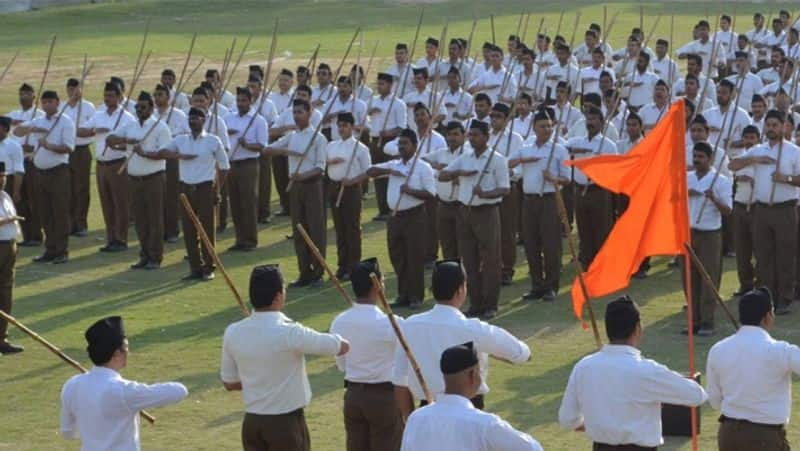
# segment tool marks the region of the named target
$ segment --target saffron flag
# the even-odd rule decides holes
[[[685,159],[685,120],[684,101],[674,102],[664,119],[637,145],[627,155],[605,155],[573,161],[567,163],[583,171],[593,182],[615,193],[627,195],[630,199],[628,208],[615,224],[604,244],[583,276],[588,296],[592,298],[604,296],[625,288],[643,260],[648,256],[685,254],[684,243],[690,242],[688,211],[687,170]],[[586,300],[577,277],[571,289],[574,312],[581,319]]]

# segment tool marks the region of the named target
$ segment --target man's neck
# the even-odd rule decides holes
[[[164,113],[168,111],[169,109],[169,104],[167,103],[163,105],[156,105],[156,108],[159,113]]]
[[[462,147],[463,149],[463,143],[460,144],[454,147],[450,146],[448,146],[449,151],[452,153],[458,152]]]
[[[782,135],[779,139],[776,139],[768,138],[768,142],[771,147],[779,145],[782,141],[783,139]]]
[[[593,131],[595,132],[587,131],[587,137],[589,141],[593,140],[594,138],[595,137],[599,135],[599,131]]]
[[[352,133],[349,134],[345,136],[345,134],[341,132],[341,129],[339,133],[341,141],[347,141],[351,139],[352,135]]]
[[[640,139],[641,138],[641,134],[634,136],[630,136],[630,142],[634,142]]]
[[[247,115],[250,111],[250,107],[246,108],[248,109],[241,110],[243,109],[238,110],[238,113],[240,117],[243,117]]]
[[[137,118],[140,124],[141,125],[142,125],[148,120],[150,116],[149,115],[145,117],[144,118],[140,116],[138,117]]]
[[[541,147],[549,141],[549,137],[545,137],[541,138],[537,135],[536,144],[539,147]]]
[[[79,103],[80,99],[79,97],[71,97],[67,100],[67,104],[72,107],[73,107]]]
[[[360,305],[376,305],[376,301],[375,299],[365,298],[358,298],[357,300],[356,298],[356,303]]]
[[[201,134],[202,134],[203,130],[201,127],[199,130],[191,130],[191,133],[194,139],[198,138]]]
[[[482,148],[483,149],[473,148],[474,153],[477,157],[481,157],[487,150],[488,152],[488,146],[484,146],[486,147]],[[448,304],[444,303],[446,304],[444,305],[450,305]]]
[[[114,113],[119,107],[119,105],[114,105],[112,106],[106,105],[106,110],[109,114],[110,115]]]
[[[33,104],[30,104],[26,106],[23,104],[21,104],[22,111],[27,111],[33,108]]]
[[[707,167],[703,168],[696,168],[695,171],[696,174],[698,179],[700,179],[702,178],[709,173],[710,169]]]

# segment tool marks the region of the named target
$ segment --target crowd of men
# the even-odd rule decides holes
[[[301,224],[324,257],[328,215],[335,229],[337,279],[350,280],[359,303],[334,322],[331,335],[321,335],[293,323],[279,313],[285,299],[282,276],[275,267],[258,268],[250,284],[254,315],[226,331],[222,375],[226,389],[243,391],[247,410],[242,439],[246,449],[270,449],[273,440],[297,440],[286,449],[305,449],[309,440],[302,409],[311,400],[306,378],[300,377],[303,353],[338,355],[346,376],[345,416],[349,449],[397,449],[407,416],[403,450],[443,445],[436,435],[471,444],[457,449],[506,449],[485,440],[502,439],[512,449],[538,444],[495,417],[472,412],[476,436],[465,435],[454,418],[468,407],[456,394],[482,409],[488,353],[519,364],[531,356],[526,344],[484,322],[497,316],[501,286],[513,284],[518,245],[523,247],[531,284],[523,299],[555,302],[560,284],[563,236],[576,225],[581,267],[588,268],[628,202],[563,163],[601,154],[626,154],[657,127],[674,101],[686,103],[686,160],[692,246],[718,290],[725,256],[735,257],[743,325],[772,326],[772,302],[778,315],[788,314],[800,287],[798,199],[800,180],[799,23],[785,10],[768,24],[762,14],[753,15],[753,30],[737,34],[727,14],[713,28],[705,19],[696,23],[691,42],[673,51],[673,43],[658,37],[652,50],[643,29],[633,28],[623,48],[615,51],[597,23],[584,32],[584,42],[574,47],[561,36],[538,35],[530,47],[511,34],[505,49],[487,41],[478,60],[469,57],[476,44],[457,37],[446,43],[428,37],[424,56],[415,62],[406,43],[395,45],[394,64],[372,77],[357,64],[341,75],[325,63],[280,70],[273,90],[260,66],[250,66],[246,84],[228,93],[218,70],[208,69],[203,83],[189,93],[175,91],[176,72],[164,69],[159,85],[132,98],[122,79],[113,76],[104,86],[102,106],[84,100],[80,80],[68,79],[64,99],[55,91],[36,92],[26,83],[19,88],[20,109],[0,118],[0,160],[8,177],[2,206],[11,219],[0,224],[12,244],[6,253],[0,246],[0,267],[14,266],[17,211],[24,246],[45,246],[35,263],[67,263],[70,237],[86,237],[92,143],[106,239],[102,252],[126,251],[131,220],[140,243],[139,259],[131,268],[154,271],[160,267],[166,242],[176,242],[182,229],[190,270],[185,280],[213,280],[215,261],[199,235],[206,234],[212,244],[231,218],[236,241],[229,251],[246,252],[258,249],[258,225],[270,222],[273,181],[281,210],[273,216],[290,216],[293,229]],[[701,387],[641,358],[635,349],[641,336],[638,311],[629,299],[609,305],[606,328],[612,344],[576,366],[560,414],[562,426],[586,428],[597,449],[649,449],[662,443],[660,424],[651,408],[662,401],[697,406],[707,399]],[[419,309],[425,298],[425,271],[430,268],[436,307],[401,324],[437,403],[408,417],[416,403],[427,397],[374,301],[377,294],[368,276],[379,271],[375,262],[362,262],[362,205],[371,189],[379,207],[374,221],[385,221],[390,262],[397,277],[395,307]],[[692,266],[696,335],[715,334],[715,295]],[[320,288],[324,270],[299,232],[293,234],[299,277],[287,286]],[[754,416],[726,404],[725,385],[742,383],[723,373],[711,404],[722,402],[723,418],[757,426],[784,424],[789,414]],[[629,434],[617,433],[607,406],[641,394],[651,406],[621,413],[627,421],[643,423]],[[584,386],[611,380],[624,373],[625,385],[607,399],[586,399]],[[10,312],[13,271],[0,271],[0,308]],[[662,373],[665,381],[626,395],[630,378],[641,372],[643,382]],[[799,369],[796,348],[786,347],[789,368],[780,377]],[[1,331],[3,353],[21,352]],[[375,407],[396,401],[400,418]],[[557,191],[563,195],[566,218],[560,218]],[[645,260],[634,277],[646,278],[649,265]],[[185,195],[191,210],[180,208],[179,195]],[[609,377],[582,376],[590,368]],[[742,432],[723,421],[723,431]],[[275,334],[267,347],[264,329]],[[751,340],[769,341],[751,330]],[[720,448],[734,450],[738,439]],[[287,348],[275,349],[276,336]]]

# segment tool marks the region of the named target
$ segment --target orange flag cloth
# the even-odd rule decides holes
[[[677,101],[671,107],[668,113],[650,133],[626,155],[605,155],[573,161],[566,163],[581,170],[595,183],[613,192],[627,195],[630,199],[628,208],[615,224],[604,244],[583,276],[589,297],[594,298],[604,296],[625,288],[643,260],[648,256],[685,254],[684,243],[688,243],[690,238],[688,213],[687,172],[685,157],[685,130],[684,101]],[[575,314],[580,320],[586,300],[577,277],[571,291]]]

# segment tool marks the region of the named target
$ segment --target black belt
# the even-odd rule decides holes
[[[181,182],[181,185],[188,188],[195,189],[208,185],[210,185],[214,182],[210,181],[206,181],[204,182],[197,183],[195,184],[191,184],[183,182]]]
[[[309,179],[301,180],[296,180],[291,183],[300,184],[307,184],[319,182],[322,178],[322,176],[316,176]]]
[[[604,450],[613,451],[656,451],[658,447],[648,447],[632,444],[625,444],[611,445],[603,443],[598,442],[594,442],[593,450],[598,451],[606,451]]]
[[[722,415],[718,418],[720,423],[728,422],[737,423],[744,423],[755,426],[769,429],[774,430],[783,430],[786,426],[783,424],[767,424],[752,422],[747,420],[730,418],[725,416],[726,415]]]
[[[526,198],[531,198],[535,199],[546,198],[554,197],[555,196],[555,192],[545,192],[541,194],[529,194],[525,193],[524,196]]]
[[[89,144],[84,144],[86,145],[75,145],[74,151],[83,150],[89,150],[90,146]]]
[[[784,202],[769,204],[770,203],[759,202],[755,202],[756,205],[760,207],[780,208],[791,207],[789,206],[794,207],[798,204],[796,200],[789,200]]]
[[[124,158],[119,158],[117,159],[104,161],[102,160],[96,160],[97,165],[104,166],[109,166],[121,163],[127,159],[123,157]]]
[[[587,192],[590,191],[600,190],[602,189],[599,185],[593,184],[584,184],[576,183],[578,189],[586,190]]]
[[[477,205],[467,206],[462,204],[461,207],[466,208],[474,210],[479,210],[488,209],[494,207],[499,207],[500,203],[501,202],[496,202],[498,203],[493,203]]]
[[[257,156],[256,158],[252,158],[236,160],[230,161],[230,164],[233,168],[233,166],[239,166],[256,162],[258,162],[259,158]]]
[[[37,168],[37,171],[42,174],[46,174],[50,173],[55,172],[62,169],[66,169],[70,166],[66,163],[65,163],[46,169],[41,169]]]
[[[165,173],[164,169],[156,172],[149,174],[141,176],[128,175],[130,179],[136,181],[144,181],[161,175]]]
[[[463,205],[458,201],[447,201],[439,199],[439,202],[444,205],[451,206],[455,206],[457,207]]]
[[[734,201],[734,203],[733,201],[734,206],[738,206],[737,205],[743,208],[748,208],[748,205],[746,203]]]
[[[286,413],[278,414],[259,414],[248,412],[246,412],[246,415],[258,417],[282,417],[303,416],[303,408],[299,408],[297,409]]]
[[[16,240],[12,239],[10,240],[0,240],[0,244],[9,244],[16,243]]]
[[[407,216],[418,213],[419,212],[424,209],[424,204],[423,204],[418,205],[418,206],[403,210],[400,210],[393,212],[393,216],[398,217],[402,217]]]
[[[691,231],[692,233],[707,234],[719,233],[721,230],[722,229],[706,230],[701,230],[692,228]]]
[[[356,382],[345,380],[344,383],[344,387],[347,388],[375,389],[384,390],[393,390],[394,386],[391,382],[369,383]]]

